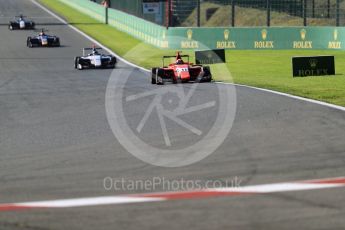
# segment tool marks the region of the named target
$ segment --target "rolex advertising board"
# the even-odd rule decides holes
[[[292,58],[293,70],[293,76],[296,77],[316,76],[329,75],[334,75],[335,71],[334,56],[310,56],[308,57],[294,57]]]
[[[215,50],[211,50],[199,51],[195,51],[195,54],[196,64],[209,64],[224,63],[226,62],[225,55],[225,50],[223,49],[219,49]]]
[[[344,49],[342,42],[342,34],[345,34],[345,28],[329,27],[272,27],[268,28],[168,28],[167,33],[169,38],[170,48],[183,49],[201,49],[201,46],[204,45],[212,49],[285,49],[296,49],[300,50],[323,49]]]

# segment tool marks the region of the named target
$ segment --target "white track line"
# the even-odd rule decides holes
[[[138,194],[132,194],[116,196],[96,197],[71,199],[67,199],[43,201],[27,202],[16,203],[0,204],[0,211],[10,211],[24,209],[47,208],[65,208],[80,207],[121,204],[140,203],[165,201],[172,200],[177,200],[215,197],[222,196],[233,196],[246,195],[265,194],[285,192],[291,192],[315,190],[322,189],[339,188],[345,186],[345,177],[339,177],[335,178],[332,178],[317,180],[294,182],[281,183],[258,185],[239,187],[235,187],[231,188],[227,187],[219,188],[184,191],[154,193]]]
[[[216,82],[216,83],[223,84],[228,84],[247,88],[261,91],[274,94],[291,98],[307,102],[324,106],[342,111],[344,111],[345,113],[345,107],[340,106],[332,104],[325,102],[319,101],[312,99],[304,98],[302,97],[289,94],[276,91],[272,90],[266,89],[250,86],[233,83]]]
[[[72,29],[83,36],[104,49],[105,50],[111,54],[115,56],[120,60],[128,65],[146,72],[150,72],[150,71],[142,67],[128,61],[123,58],[115,53],[113,51],[94,39],[77,28],[71,25],[59,16],[40,4],[35,0],[31,0],[33,3],[42,9],[70,27]],[[233,83],[216,82],[219,84],[228,84],[247,88],[261,91],[274,94],[291,98],[319,105],[324,106],[335,109],[345,112],[345,107],[339,106],[332,104],[315,100],[292,95],[291,94],[283,93],[277,91],[260,88],[244,85]]]

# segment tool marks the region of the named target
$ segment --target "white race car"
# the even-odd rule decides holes
[[[35,29],[35,23],[33,21],[29,20],[26,19],[26,16],[20,15],[19,16],[15,16],[14,20],[9,22],[8,28],[10,29],[8,30],[28,30]]]
[[[103,49],[94,47],[92,48],[84,48],[83,51],[83,56],[77,56],[75,59],[75,68],[79,70],[81,70],[87,68],[87,69],[94,68],[115,68],[116,66],[117,60],[115,56],[102,54],[97,51]],[[89,51],[90,49],[91,53],[85,55],[85,51]]]

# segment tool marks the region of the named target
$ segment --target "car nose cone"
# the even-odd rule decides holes
[[[189,76],[189,72],[181,72],[180,75],[181,79],[189,79],[190,75]]]

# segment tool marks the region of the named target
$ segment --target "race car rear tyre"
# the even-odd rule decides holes
[[[8,30],[13,30],[13,26],[11,25],[10,24],[8,28],[10,29]]]
[[[117,64],[117,59],[114,57],[112,57],[111,63],[112,63],[110,67],[110,68],[115,69]]]
[[[203,78],[205,82],[211,82],[212,80],[212,75],[210,69],[210,67],[208,66],[204,66],[203,68],[204,74]]]
[[[156,77],[155,81],[156,79],[156,83],[157,85],[161,84],[159,85],[164,85],[164,78],[163,80],[164,74],[164,69],[159,69],[161,68],[157,69],[156,73]],[[161,81],[158,80],[160,77]]]
[[[80,64],[78,64],[77,67],[78,70],[83,70],[83,66]]]

